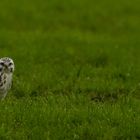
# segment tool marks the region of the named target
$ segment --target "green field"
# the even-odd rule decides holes
[[[0,57],[7,56],[13,58],[16,68],[13,79],[13,85],[11,90],[4,101],[0,101],[0,140],[140,140],[140,0],[135,0],[131,1],[125,0],[119,0],[115,1],[105,0],[98,1],[92,0],[38,0],[25,0],[21,1],[17,0],[2,0],[0,3]]]

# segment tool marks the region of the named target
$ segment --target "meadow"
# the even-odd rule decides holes
[[[17,0],[2,0],[0,3],[0,57],[7,56],[13,58],[16,66],[13,79],[13,85],[5,100],[0,102],[0,140],[136,140],[140,139],[140,47],[140,41],[139,37],[140,31],[140,2],[136,0],[131,1],[125,0],[110,1],[106,0],[97,1],[93,0],[46,0],[29,0],[25,0],[21,1]]]

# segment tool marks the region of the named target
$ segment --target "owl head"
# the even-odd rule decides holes
[[[4,57],[0,59],[0,72],[11,73],[13,73],[15,68],[14,63],[12,59],[7,57]]]

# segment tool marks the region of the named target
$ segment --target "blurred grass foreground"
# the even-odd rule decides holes
[[[0,102],[0,140],[25,140],[29,139],[36,140],[136,140],[140,139],[140,47],[140,1],[136,0],[131,1],[125,0],[109,1],[111,0],[102,0],[98,1],[92,0],[38,0],[23,1],[15,0],[11,1],[7,0],[2,0],[0,3],[0,57],[8,56],[14,59],[16,67],[13,79],[13,84],[12,89],[4,101]]]

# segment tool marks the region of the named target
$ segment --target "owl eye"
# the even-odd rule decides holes
[[[0,63],[3,67],[4,65],[4,63],[2,62]]]
[[[13,64],[10,62],[9,65],[10,66]]]

